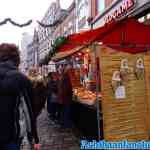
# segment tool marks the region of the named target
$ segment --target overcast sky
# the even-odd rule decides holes
[[[41,20],[49,6],[50,6],[50,3],[55,0],[0,0],[0,22],[4,20],[6,18],[10,18],[16,22],[22,24],[22,23],[26,23],[28,20],[33,19],[33,23],[29,26],[22,28],[17,27],[12,25],[9,23],[8,23],[5,25],[0,26],[0,43],[4,42],[15,43],[20,46],[21,36],[23,32],[28,32],[31,34],[33,34],[33,29],[38,25],[36,22],[36,20]],[[61,7],[65,9],[68,8],[72,1],[73,0],[60,0],[61,2]]]

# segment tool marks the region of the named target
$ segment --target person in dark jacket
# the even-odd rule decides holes
[[[19,110],[18,99],[20,100],[21,93],[24,97],[24,103],[26,104],[28,112],[30,122],[31,132],[27,132],[27,134],[30,138],[30,140],[34,139],[35,145],[34,143],[34,148],[35,150],[39,150],[40,149],[39,140],[37,133],[35,121],[32,110],[32,102],[31,104],[32,96],[32,84],[31,82],[26,76],[19,72],[18,67],[20,62],[19,51],[18,47],[16,46],[17,45],[4,43],[0,45],[0,121],[1,119],[0,128],[0,150],[20,150],[20,143],[21,137],[20,139],[21,128],[19,120]]]
[[[63,106],[62,120],[63,124],[63,128],[67,129],[68,128],[72,128],[72,97],[73,93],[71,81],[69,74],[69,68],[70,70],[69,66],[70,67],[69,65],[65,65],[64,68],[61,73],[59,83],[59,88],[60,102]]]
[[[48,83],[48,94],[47,101],[48,99],[47,105],[48,103],[47,107],[49,114],[50,118],[53,120],[59,119],[56,117],[59,115],[57,115],[59,112],[59,105],[58,100],[59,102],[58,87],[58,77],[56,72],[51,72],[50,74],[49,72],[50,79]]]
[[[47,111],[50,118],[51,116],[51,87],[52,77],[52,73],[50,72],[49,71],[48,75],[47,79],[48,77],[47,82]]]
[[[46,85],[44,79],[38,72],[36,68],[31,68],[29,71],[29,76],[28,76],[31,81],[32,81],[33,89],[33,97],[32,101],[33,105],[33,112],[36,119],[37,119],[37,118],[40,114],[42,110],[45,106],[47,91]]]

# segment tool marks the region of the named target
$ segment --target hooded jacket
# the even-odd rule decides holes
[[[26,90],[28,95],[28,99],[25,99],[29,110],[29,114],[31,121],[31,130],[30,137],[33,137],[35,141],[35,143],[38,143],[39,141],[37,134],[36,127],[36,122],[33,115],[32,110],[32,85],[30,81],[30,80],[27,79],[27,77],[20,73],[15,66],[12,61],[8,61],[4,62],[0,62],[0,144],[3,144],[11,142],[17,142],[19,139],[19,128],[18,123],[19,119],[18,115],[20,115],[15,113],[20,111],[16,111],[16,105],[18,96],[22,91]]]

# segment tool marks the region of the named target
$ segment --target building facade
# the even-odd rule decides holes
[[[20,68],[23,73],[26,73],[28,68],[28,65],[27,58],[28,60],[27,56],[28,58],[27,52],[28,54],[28,50],[27,47],[32,41],[33,36],[32,36],[27,33],[23,33],[22,35],[21,44],[21,56],[20,54],[21,58],[21,61]]]
[[[90,27],[88,22],[88,18],[89,18],[91,14],[90,15],[90,11],[91,5],[90,7],[91,3],[90,0],[75,0],[76,10],[76,32],[79,32],[83,30],[87,30],[91,28]]]
[[[64,20],[60,26],[61,26],[61,35],[66,36],[67,36],[76,32],[76,22],[75,7],[75,1],[73,1],[73,2],[67,10],[67,14],[68,14],[64,19]]]
[[[27,52],[27,67],[28,69],[34,66],[34,49],[33,42],[31,42],[27,47],[28,51]]]
[[[124,18],[129,16],[130,17],[141,18],[141,22],[146,19],[147,21],[149,17],[150,1],[148,0],[92,0],[91,5],[92,10],[91,11],[91,18],[90,23],[93,28],[96,28],[103,25],[107,23],[109,23],[115,20],[120,20]],[[143,16],[143,20],[142,18]]]
[[[37,66],[38,64],[38,49],[39,43],[38,34],[36,30],[34,32],[33,38],[31,43],[27,45],[27,64],[28,68],[32,67],[33,66]]]
[[[53,31],[54,33],[55,27],[51,27],[45,28],[39,25],[38,29],[39,43],[38,56],[39,60],[43,59],[48,52],[51,48],[51,43],[53,42],[52,35]],[[54,21],[58,19],[61,14],[60,1],[58,0],[57,1],[52,3],[46,12],[41,22],[44,24],[53,24]]]

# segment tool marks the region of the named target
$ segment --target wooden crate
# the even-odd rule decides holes
[[[103,97],[102,98],[102,104],[103,120],[104,136],[105,140],[112,141],[117,141],[126,139],[132,141],[144,140],[148,140],[150,136],[150,108],[150,55],[140,54],[136,54],[134,55],[117,51],[110,48],[104,47],[100,47],[102,48],[97,48],[97,53],[100,57],[101,70],[100,75],[101,73],[102,93]],[[137,60],[144,60],[144,77],[142,69],[137,69]],[[121,81],[117,80],[119,81],[114,80],[113,75],[115,71],[117,71],[116,76],[118,72],[121,73]],[[122,88],[125,89],[125,97],[123,98],[116,98],[115,93],[123,93],[124,90],[121,90]],[[128,68],[121,68],[121,64],[124,62],[128,62]],[[118,84],[121,84],[120,89],[118,88]],[[121,91],[117,92],[116,91]]]

